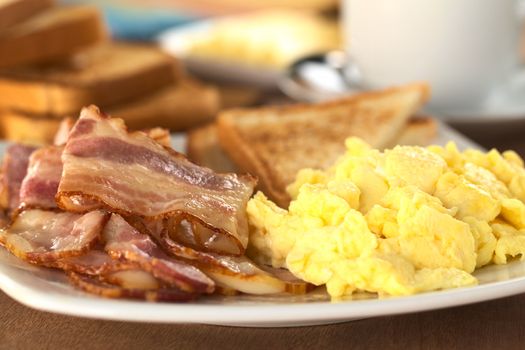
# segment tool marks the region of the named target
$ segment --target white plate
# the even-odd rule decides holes
[[[246,84],[265,89],[274,89],[281,74],[280,70],[267,67],[254,66],[237,62],[231,62],[208,58],[193,57],[190,53],[191,44],[197,38],[207,35],[210,31],[213,25],[212,19],[170,29],[160,34],[157,39],[160,46],[169,53],[182,60],[191,72],[201,77],[218,81],[239,84]]]
[[[330,301],[321,288],[304,296],[258,296],[204,297],[196,301],[184,304],[168,303],[152,303],[136,301],[106,299],[81,292],[68,284],[64,275],[60,272],[30,265],[14,257],[5,250],[0,247],[0,288],[14,299],[32,308],[57,313],[84,317],[128,321],[175,323],[198,323],[224,325],[262,327],[297,326],[340,322],[369,317],[397,314],[436,309],[472,303],[499,298],[525,292],[525,262],[516,261],[507,265],[485,267],[475,273],[481,285],[472,287],[420,294],[415,296],[378,299],[369,294],[356,295],[353,300],[347,300],[335,303]],[[449,140],[455,140],[460,148],[471,147],[480,147],[442,124],[437,142],[442,144]],[[184,135],[178,135],[173,138],[174,147],[182,151],[185,143]],[[5,148],[5,144],[0,144],[0,153]]]

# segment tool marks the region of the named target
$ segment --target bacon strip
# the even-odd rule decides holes
[[[61,269],[61,270],[96,276],[102,276],[107,275],[113,272],[131,268],[138,268],[138,265],[127,262],[124,262],[111,258],[105,251],[97,249],[92,249],[84,254],[77,256],[62,258],[43,264],[46,266]]]
[[[60,213],[35,209],[25,211],[18,215],[9,227],[0,231],[0,242],[14,255],[33,264],[49,264],[59,259],[81,255],[88,251],[97,241],[99,237],[107,215],[101,211],[94,211],[83,215],[71,213]]]
[[[83,212],[94,208],[82,206],[81,198],[99,201],[99,207],[128,216],[133,215],[150,218],[162,218],[179,216],[200,224],[227,238],[229,244],[223,244],[216,250],[222,253],[242,254],[248,242],[247,222],[245,210],[245,206],[253,191],[255,180],[249,176],[238,176],[234,174],[216,174],[209,169],[192,164],[182,155],[159,144],[142,132],[128,133],[120,120],[107,118],[101,115],[97,108],[92,106],[83,110],[79,119],[71,132],[62,157],[64,168],[57,196],[59,206],[67,211]],[[212,244],[205,248],[214,250],[216,246]]]
[[[302,281],[284,280],[260,268],[242,254],[247,244],[247,226],[245,206],[253,191],[255,180],[249,176],[238,176],[234,174],[216,174],[211,170],[194,165],[183,156],[169,148],[168,130],[154,129],[143,132],[128,133],[122,120],[103,117],[95,106],[84,109],[78,122],[71,129],[71,121],[65,121],[55,141],[57,145],[39,149],[14,147],[4,163],[4,184],[10,208],[15,210],[11,225],[0,231],[0,242],[15,255],[31,263],[64,270],[76,286],[89,292],[108,297],[125,297],[149,300],[183,301],[192,299],[202,293],[211,293],[215,290],[230,293],[234,290],[254,294],[262,294],[287,292],[305,293],[310,285]],[[105,210],[114,213],[109,216]]]
[[[298,280],[283,280],[263,270],[248,258],[244,256],[223,256],[211,253],[197,251],[191,248],[182,245],[172,240],[166,234],[162,234],[161,239],[163,247],[172,254],[178,257],[196,261],[198,267],[213,279],[217,283],[223,287],[228,287],[249,294],[271,294],[288,292],[295,294],[305,294],[310,288],[306,282]]]
[[[57,209],[55,198],[62,173],[62,163],[61,158],[63,147],[53,146],[49,146],[37,150],[33,152],[29,160],[27,174],[21,184],[20,191],[20,206],[19,211],[29,208],[50,209]]]
[[[58,129],[55,135],[53,144],[56,146],[61,146],[66,144],[70,131],[72,130],[75,123],[74,119],[68,117],[63,119],[60,124]],[[158,127],[143,130],[148,136],[156,141],[160,144],[167,147],[171,147],[170,133],[168,129]]]
[[[0,229],[2,229],[8,226],[10,222],[10,220],[8,216],[7,215],[4,210],[0,210]]]
[[[6,208],[10,212],[19,207],[19,198],[20,188],[22,181],[26,175],[30,156],[36,148],[31,146],[17,144],[13,144],[8,147],[4,156],[2,167],[2,190],[1,201],[2,207]]]
[[[142,269],[150,273],[157,278],[167,283],[171,286],[175,286],[185,291],[192,293],[211,293],[214,289],[214,282],[203,273],[195,267],[178,260],[171,258],[162,251],[151,239],[148,235],[142,234],[129,224],[119,214],[112,214],[103,231],[103,236],[106,243],[105,250],[114,258],[124,260],[138,264]]]
[[[200,251],[192,248],[191,231],[196,227],[187,221],[180,222],[178,226],[178,237],[183,238],[185,244],[180,243],[170,237],[166,228],[159,221],[151,222],[133,219],[132,223],[139,227],[141,231],[150,234],[160,245],[166,251],[172,255],[192,262],[209,276],[222,288],[231,289],[250,294],[271,294],[287,292],[295,294],[305,294],[311,287],[304,281],[289,278],[283,279],[258,267],[255,263],[245,256],[229,256]]]
[[[117,284],[129,285],[131,280],[143,280],[148,279],[143,271],[138,270],[114,273],[112,284],[90,276],[82,275],[73,272],[67,273],[72,284],[85,291],[94,294],[109,298],[125,298],[140,299],[150,301],[186,301],[194,299],[197,296],[174,288],[152,288],[124,287]],[[131,285],[135,285],[135,281],[131,281]]]
[[[159,289],[161,285],[160,281],[156,279],[153,275],[138,268],[125,268],[118,271],[112,272],[102,276],[102,280],[103,280],[111,284],[120,286],[127,289]]]
[[[18,212],[28,208],[49,209],[53,209],[58,208],[55,199],[62,173],[63,168],[61,158],[64,146],[46,146],[35,151],[30,155],[27,173],[22,182],[20,189],[20,203]],[[161,142],[169,142],[169,132],[165,129],[156,128],[148,130],[147,135]],[[57,135],[58,142],[62,140],[64,143],[74,122],[71,118],[66,118],[61,124],[61,129]],[[83,200],[82,205],[87,206],[91,205],[94,209],[99,204]],[[61,131],[63,135],[59,135]]]

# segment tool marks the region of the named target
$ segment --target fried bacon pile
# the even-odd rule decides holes
[[[257,294],[290,292],[297,293],[305,292],[307,285],[302,281],[282,279],[257,266],[243,255],[249,239],[245,208],[255,186],[255,179],[247,175],[218,174],[209,169],[197,166],[169,147],[169,132],[155,128],[144,132],[128,132],[122,120],[105,117],[95,106],[83,109],[77,122],[65,121],[55,139],[55,145],[37,148],[13,144],[7,149],[2,167],[2,188],[0,200],[8,219],[0,234],[0,243],[13,254],[29,263],[64,270],[74,285],[86,291],[108,297],[125,297],[149,300],[180,301],[193,299],[202,294],[243,292]]]

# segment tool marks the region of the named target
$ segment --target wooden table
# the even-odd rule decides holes
[[[200,325],[164,325],[93,320],[63,316],[32,310],[13,301],[4,294],[0,292],[0,349],[209,349],[239,349],[262,348],[274,350],[281,349],[424,349],[523,349],[525,344],[525,294],[518,296],[457,308],[397,316],[369,319],[325,326],[290,328],[238,328]]]
[[[388,317],[382,317],[325,326],[293,328],[253,329],[198,325],[168,325],[118,322],[84,319],[52,314],[33,310],[19,304],[0,292],[0,349],[172,349],[238,349],[263,348],[272,350],[284,348],[291,349],[399,349],[525,349],[525,294],[493,301],[449,309]],[[525,153],[525,139],[519,131],[515,136],[501,140],[484,140],[482,144],[486,147],[498,146],[515,148],[523,157]]]

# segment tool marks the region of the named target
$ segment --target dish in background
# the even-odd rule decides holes
[[[208,21],[204,21],[170,29],[162,33],[157,39],[161,47],[169,53],[182,60],[190,72],[199,77],[216,81],[235,84],[244,84],[266,89],[274,88],[280,75],[280,70],[273,68],[264,68],[231,62],[225,62],[217,60],[191,56],[190,51],[191,45],[194,37],[210,33],[213,27],[213,20]]]
[[[280,72],[297,58],[316,52],[331,50],[340,46],[340,36],[336,22],[312,13],[289,10],[267,10],[201,22],[168,30],[158,37],[159,44],[167,51],[184,60],[193,72],[205,77],[228,82],[246,83],[262,87],[275,87]]]
[[[516,261],[506,265],[485,267],[474,273],[481,285],[472,287],[420,294],[415,296],[378,299],[370,294],[362,294],[349,301],[332,303],[321,288],[304,296],[242,296],[205,298],[198,301],[185,304],[147,303],[134,301],[105,299],[81,292],[70,285],[62,273],[30,265],[21,261],[0,247],[0,288],[14,299],[28,306],[41,310],[70,315],[113,320],[173,323],[198,323],[252,327],[288,327],[341,322],[363,318],[430,310],[472,303],[499,298],[525,292],[525,262]],[[445,125],[441,125],[436,143],[443,144],[449,140],[455,141],[461,149],[469,147],[478,148],[480,147]],[[184,151],[185,137],[182,133],[171,138],[175,150]],[[6,144],[0,143],[0,153],[4,151]]]

